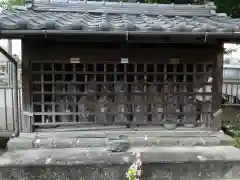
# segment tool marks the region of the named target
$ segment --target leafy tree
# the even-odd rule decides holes
[[[217,7],[217,12],[221,13],[225,13],[234,18],[237,17],[239,17],[240,19],[240,0],[209,0],[213,2],[214,2]],[[173,3],[190,3],[194,4],[201,3],[205,0],[138,0],[141,2],[154,3],[164,4]]]
[[[0,7],[4,8],[5,9],[10,9],[14,6],[19,5],[23,5],[24,4],[24,0],[0,0]]]
[[[238,0],[214,0],[215,5],[216,3],[217,8],[217,12],[226,13],[230,16],[234,18],[239,17],[240,17],[240,1]]]

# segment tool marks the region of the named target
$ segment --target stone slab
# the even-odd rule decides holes
[[[7,149],[10,151],[17,149],[30,149],[34,148],[33,143],[34,142],[33,139],[23,138],[22,138],[16,137],[18,138],[13,138],[9,140],[7,145]]]
[[[140,180],[185,180],[189,179],[194,180],[240,180],[240,163],[239,150],[233,147],[221,146],[216,147],[175,147],[171,148],[167,147],[159,148],[149,148],[131,149],[127,152],[121,153],[114,153],[106,151],[106,149],[96,148],[45,149],[21,150],[14,152],[8,152],[0,157],[0,178],[6,180],[18,179],[31,180],[39,179],[44,180],[59,180],[63,179],[68,180],[74,180],[78,179],[83,180],[122,180],[126,179],[126,173],[130,165],[136,161],[136,153],[132,152],[140,152],[140,158],[143,163],[141,167],[142,173]]]
[[[102,163],[107,162],[112,164],[131,163],[135,161],[136,157],[135,153],[137,152],[141,153],[141,157],[142,161],[152,163],[166,163],[173,162],[177,163],[192,162],[235,162],[240,162],[240,150],[234,147],[228,146],[196,147],[154,147],[131,148],[124,152],[112,152],[106,148],[76,148],[54,149],[40,149],[24,150],[20,150],[13,152],[7,152],[3,154],[0,158],[0,166],[23,165],[42,165],[46,164],[50,165],[59,165],[69,163],[72,165],[85,164],[85,165],[90,164]]]
[[[151,131],[146,128],[138,131],[129,130],[113,131],[112,130],[106,131],[73,131],[53,132],[29,133],[29,137],[26,133],[21,134],[19,137],[12,139],[8,142],[8,150],[26,149],[39,148],[67,148],[80,147],[84,148],[91,147],[105,147],[115,145],[117,144],[122,145],[120,141],[124,140],[124,145],[128,144],[124,149],[128,147],[160,147],[169,146],[167,147],[176,146],[205,146],[234,145],[234,140],[230,137],[226,135],[222,132],[200,131],[161,131],[157,131],[157,129]]]
[[[115,136],[120,134],[128,136],[141,136],[146,134],[147,136],[158,137],[201,137],[206,136],[210,137],[211,136],[215,137],[220,132],[205,129],[203,130],[199,129],[199,130],[188,128],[179,128],[176,130],[166,130],[162,128],[147,127],[135,128],[112,127],[93,127],[91,128],[79,128],[57,129],[51,131],[53,132],[48,131],[44,132],[37,132],[36,131],[35,136],[39,138],[46,138],[55,136],[60,137],[80,137],[78,136],[85,137],[100,137]],[[24,133],[23,135],[20,136],[24,136]]]
[[[107,164],[96,165],[91,166],[78,165],[80,166],[63,166],[29,167],[20,167],[10,168],[8,167],[0,168],[0,177],[5,180],[34,180],[38,179],[45,180],[86,180],[126,180],[126,173],[130,165],[124,164],[115,165]],[[239,180],[240,178],[239,173],[235,173],[231,170],[234,165],[228,164],[193,164],[189,163],[179,164],[171,164],[144,164],[142,167],[142,175],[140,176],[140,180],[231,180]],[[233,175],[226,175],[230,172]]]

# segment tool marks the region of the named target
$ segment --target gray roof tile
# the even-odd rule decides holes
[[[202,5],[168,5],[148,4],[126,3],[122,4],[118,3],[108,3],[102,4],[102,2],[88,2],[87,4],[83,2],[78,2],[81,6],[74,5],[70,3],[66,6],[62,3],[39,3],[35,2],[35,4],[31,9],[10,11],[3,11],[0,15],[0,30],[45,30],[43,29],[52,30],[52,29],[59,30],[71,30],[94,31],[137,31],[144,32],[148,31],[171,32],[240,32],[240,19],[232,20],[227,17],[214,15],[212,8]]]

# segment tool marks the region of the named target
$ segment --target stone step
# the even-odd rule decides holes
[[[117,151],[122,151],[127,149],[130,147],[159,147],[184,146],[208,146],[233,145],[234,141],[231,137],[227,136],[222,132],[202,133],[195,132],[195,134],[190,134],[182,132],[172,132],[172,135],[167,132],[166,133],[162,132],[147,131],[137,132],[134,131],[130,132],[118,132],[118,133],[110,131],[101,132],[100,130],[95,132],[71,132],[53,133],[51,134],[47,133],[21,134],[19,137],[11,139],[8,143],[8,150],[11,151],[19,149],[27,149],[44,148],[48,149],[65,148],[76,148],[101,147],[106,148],[115,146],[121,149]],[[175,133],[179,135],[175,137]]]
[[[131,148],[124,152],[113,153],[103,148],[76,148],[54,149],[43,149],[21,150],[14,152],[7,152],[0,157],[0,177],[4,177],[5,180],[16,179],[40,179],[44,180],[53,179],[68,179],[73,180],[77,179],[86,180],[122,180],[126,179],[126,173],[132,163],[136,162],[137,159],[140,159],[142,163],[140,180],[165,180],[169,179],[174,180],[188,179],[199,180],[219,180],[240,179],[240,150],[229,146],[213,146],[209,147],[177,147]]]

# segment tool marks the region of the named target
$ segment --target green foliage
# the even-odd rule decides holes
[[[236,125],[232,125],[230,128],[231,131],[232,129],[232,133],[233,132],[235,137],[239,137],[240,135],[240,125],[238,124],[234,124]]]
[[[231,17],[236,18],[234,17],[239,17],[240,19],[240,0],[211,0],[209,1],[213,1],[217,7],[217,12],[220,13],[225,13]],[[169,0],[145,0],[145,2],[150,3],[167,4],[171,1]],[[196,0],[192,0],[192,4],[193,3],[197,4],[196,3],[200,1]]]
[[[3,7],[5,9],[10,9],[13,7],[11,6],[23,5],[24,4],[24,0],[0,0],[0,7]]]
[[[236,140],[234,145],[236,148],[240,148],[240,140],[238,139],[234,139]]]
[[[217,7],[217,12],[222,13],[226,13],[230,16],[234,18],[236,17],[240,17],[240,1],[238,0],[214,0],[214,2]]]
[[[23,5],[24,4],[24,0],[9,0],[9,3],[13,5]]]

